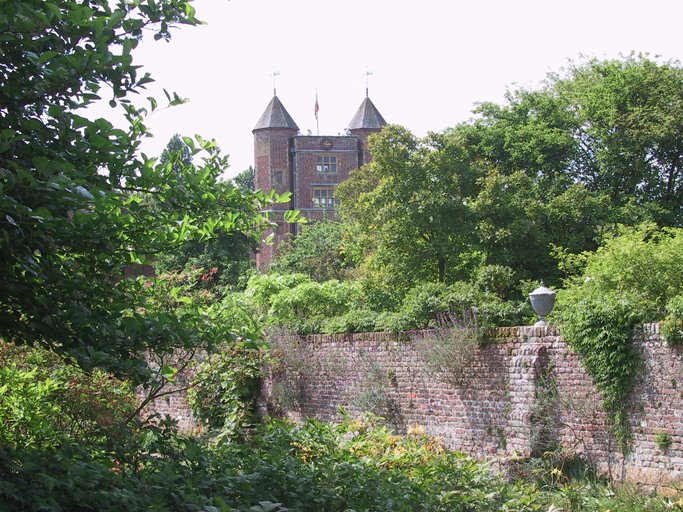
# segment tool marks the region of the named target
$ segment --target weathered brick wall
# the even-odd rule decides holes
[[[369,408],[386,417],[401,431],[418,422],[431,434],[441,436],[447,445],[482,459],[505,459],[517,453],[524,456],[543,449],[549,440],[580,453],[604,473],[655,488],[668,489],[683,486],[683,349],[669,347],[659,336],[657,324],[636,328],[635,343],[641,353],[643,365],[628,407],[634,435],[631,453],[624,458],[619,453],[600,403],[600,396],[575,354],[552,328],[519,327],[498,329],[492,332],[492,342],[476,348],[471,359],[451,366],[452,372],[436,369],[428,361],[434,334],[427,331],[399,337],[388,333],[317,335],[305,337],[283,337],[273,342],[283,361],[265,379],[258,407],[262,414],[285,415],[299,420],[309,416],[332,421],[340,418],[340,406],[353,414]],[[159,398],[149,409],[176,418],[184,430],[196,428],[183,394],[173,394]],[[665,450],[656,444],[657,434],[671,435],[671,446]],[[187,376],[180,375],[176,384],[183,388],[187,383]],[[551,407],[544,406],[549,395]]]
[[[201,362],[207,355],[203,352],[193,353],[179,351],[171,357],[160,358],[152,356],[147,357],[148,364],[153,368],[159,368],[165,365],[169,365],[179,370],[174,379],[174,383],[168,382],[156,393],[142,387],[137,388],[137,395],[141,405],[151,395],[158,396],[146,405],[140,413],[143,418],[156,414],[162,418],[169,416],[175,420],[180,430],[187,433],[192,433],[198,431],[199,424],[193,415],[187,397],[187,390],[196,375],[194,363]]]
[[[625,459],[621,457],[609,432],[607,418],[599,404],[599,395],[585,371],[580,365],[577,357],[558,336],[550,336],[545,341],[554,367],[553,372],[558,388],[559,439],[564,446],[574,447],[583,453],[602,471],[610,471],[612,476],[653,486],[671,487],[677,482],[683,485],[683,350],[669,346],[660,338],[657,323],[637,327],[635,334],[635,339],[643,364],[627,409],[633,429],[632,451]],[[659,433],[671,436],[671,446],[665,450],[657,446],[656,439]]]
[[[441,436],[449,447],[462,450],[480,458],[506,457],[515,454],[527,455],[543,449],[550,440],[581,453],[601,470],[614,476],[654,487],[673,487],[683,482],[683,351],[667,346],[659,336],[656,324],[637,328],[634,339],[644,359],[643,369],[628,407],[634,430],[633,450],[625,459],[620,456],[601,407],[599,394],[575,355],[552,328],[519,327],[497,329],[493,334],[493,342],[477,348],[472,358],[459,369],[453,364],[453,374],[437,370],[429,362],[430,333],[416,333],[402,341],[387,333],[317,336],[279,340],[285,363],[273,369],[264,386],[260,404],[261,412],[273,415],[282,413],[293,418],[315,417],[327,420],[338,419],[340,406],[354,413],[369,407],[388,418],[400,431],[417,422],[432,434]],[[659,433],[670,434],[672,442],[667,450],[658,447],[655,440]]]

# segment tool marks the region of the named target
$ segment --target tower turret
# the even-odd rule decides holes
[[[271,100],[253,130],[255,157],[255,184],[257,189],[268,191],[274,188],[280,193],[289,190],[291,179],[291,167],[289,159],[289,150],[293,137],[297,135],[299,128],[276,95]]]
[[[387,124],[384,119],[366,93],[366,96],[349,124],[348,129],[351,134],[359,138],[361,145],[361,150],[362,156],[360,164],[364,164],[369,162],[371,158],[368,148],[368,138],[370,134],[380,131],[383,126]]]
[[[290,150],[294,138],[299,130],[297,125],[275,94],[253,129],[254,141],[254,169],[255,187],[266,192],[274,189],[279,193],[292,192],[293,173]],[[291,204],[276,205],[271,211],[278,225],[275,231],[275,245],[289,233],[290,227],[284,223],[284,213],[291,208]],[[262,270],[268,269],[273,256],[274,245],[270,246],[262,246],[256,258],[257,266]]]

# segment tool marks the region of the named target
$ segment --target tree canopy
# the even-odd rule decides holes
[[[521,89],[508,92],[506,105],[483,103],[477,108],[478,120],[455,128],[464,135],[468,149],[474,158],[480,159],[505,174],[522,171],[539,183],[548,193],[553,194],[577,183],[585,185],[590,191],[607,195],[615,208],[634,204],[648,211],[653,220],[665,225],[680,225],[683,221],[683,179],[681,165],[683,150],[683,70],[678,63],[658,62],[647,57],[634,55],[621,59],[573,63],[562,73],[551,74],[544,87],[538,90]]]
[[[295,238],[288,240],[280,250],[272,268],[275,273],[300,273],[305,274],[317,281],[323,281],[333,279],[342,280],[347,272],[355,266],[355,262],[352,248],[354,244],[351,239],[353,235],[350,231],[349,225],[333,220],[326,220],[321,222],[312,222],[304,225]]]
[[[467,233],[471,230],[471,217],[465,200],[473,193],[477,172],[466,160],[460,146],[454,138],[434,133],[420,140],[400,126],[388,126],[371,138],[372,162],[352,174],[350,178],[337,188],[337,195],[341,200],[341,215],[347,222],[356,223],[366,238],[367,246],[377,248],[373,252],[377,266],[392,266],[392,273],[418,279],[445,281],[447,272],[456,277],[468,261],[461,257],[469,250]]]
[[[133,63],[133,52],[145,32],[157,39],[168,39],[173,25],[199,23],[190,2],[181,0],[120,1],[24,0],[5,4],[0,14],[0,115],[3,121],[0,138],[0,337],[19,343],[44,345],[74,359],[87,369],[94,366],[141,375],[144,368],[140,356],[143,349],[178,346],[197,341],[201,336],[200,324],[182,320],[174,312],[147,307],[148,295],[137,280],[122,279],[125,267],[193,240],[237,233],[255,236],[266,221],[257,213],[265,201],[275,198],[217,183],[227,164],[213,140],[183,139],[191,156],[201,155],[201,163],[186,163],[182,154],[165,163],[138,153],[141,140],[147,133],[144,117],[157,108],[157,100],[148,97],[146,107],[134,106],[129,95],[142,92],[151,79]],[[103,118],[90,119],[86,106],[106,100],[124,110],[128,128],[119,129]],[[178,187],[175,165],[182,165],[183,185]],[[177,95],[166,93],[170,106],[183,101]]]
[[[571,65],[564,73],[551,75],[541,88],[511,90],[503,104],[485,103],[477,106],[475,119],[421,139],[400,127],[391,125],[369,139],[374,161],[353,173],[350,179],[338,187],[342,218],[362,233],[364,260],[361,267],[408,287],[425,280],[448,282],[470,278],[480,265],[502,265],[513,270],[517,279],[540,280],[558,285],[563,274],[556,256],[563,252],[576,253],[596,249],[604,232],[614,231],[618,224],[632,225],[649,221],[676,227],[683,222],[680,158],[683,154],[683,138],[678,111],[683,103],[683,70],[675,63],[660,63],[639,55],[605,61],[590,60]]]
[[[234,177],[233,181],[237,187],[247,190],[255,190],[255,185],[254,170],[251,165],[250,167],[241,172]]]

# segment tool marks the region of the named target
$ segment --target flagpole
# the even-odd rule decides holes
[[[318,114],[319,108],[318,99],[317,90],[316,88],[316,93],[315,110],[316,126],[317,136],[319,136],[319,118]]]

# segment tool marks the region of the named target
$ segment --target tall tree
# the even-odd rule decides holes
[[[165,166],[169,164],[175,173],[180,179],[182,169],[188,166],[192,163],[192,157],[189,146],[185,143],[179,134],[174,134],[168,142],[166,147],[163,151],[160,158],[160,164]]]
[[[235,176],[233,180],[236,186],[245,190],[249,190],[251,191],[255,190],[255,185],[254,170],[252,166],[249,167]]]
[[[485,103],[478,107],[479,118],[473,123],[455,128],[464,138],[472,159],[484,161],[505,175],[520,171],[531,177],[551,196],[577,183],[585,185],[589,191],[607,194],[615,208],[636,206],[662,224],[682,225],[683,221],[683,178],[681,164],[683,156],[683,70],[678,63],[660,63],[642,56],[631,56],[623,59],[602,61],[594,60],[571,65],[564,73],[551,75],[543,88],[536,91],[522,89],[510,92],[504,105]]]
[[[632,56],[624,60],[592,61],[585,65],[571,67],[567,77],[558,78],[554,88],[574,107],[580,125],[576,135],[582,165],[576,167],[576,177],[592,189],[607,191],[615,203],[621,205],[633,200],[640,205],[653,204],[665,209],[656,220],[667,224],[683,222],[683,70],[678,64],[666,63],[661,64],[647,58]]]
[[[472,219],[466,200],[474,193],[477,173],[468,161],[457,139],[443,134],[431,134],[423,139],[418,139],[405,129],[397,126],[388,126],[370,139],[373,161],[351,175],[350,179],[338,187],[337,193],[341,200],[341,214],[346,221],[357,223],[369,239],[367,246],[373,253],[371,260],[375,266],[386,268],[412,282],[419,279],[444,281],[461,275],[470,259]]]
[[[227,164],[212,140],[185,141],[191,154],[203,153],[202,164],[184,166],[185,187],[177,187],[172,170],[137,152],[146,130],[143,117],[158,105],[152,97],[148,108],[135,108],[127,96],[143,89],[152,79],[133,64],[133,52],[145,31],[158,39],[168,39],[173,25],[198,23],[189,0],[123,0],[117,3],[106,0],[19,0],[5,3],[0,11],[0,118],[0,312],[0,337],[19,343],[41,344],[73,358],[86,368],[98,366],[113,370],[144,374],[141,352],[151,348],[171,348],[198,341],[197,324],[147,303],[138,281],[121,279],[123,267],[196,238],[209,238],[226,232],[254,235],[265,222],[258,212],[266,198],[263,194],[243,194],[233,188],[217,189],[217,178]],[[83,109],[109,90],[111,106],[121,105],[128,123],[127,129],[118,129],[105,119],[90,119]],[[175,208],[152,208],[153,203],[173,203]],[[176,95],[166,94],[170,105],[182,102]]]
[[[351,240],[353,235],[350,231],[350,226],[339,221],[329,220],[324,220],[303,225],[301,232],[278,248],[278,254],[272,267],[273,271],[285,273],[289,272],[306,274],[313,279],[320,282],[332,279],[343,280],[346,276],[347,271],[355,267],[353,251],[348,248],[354,244]]]

